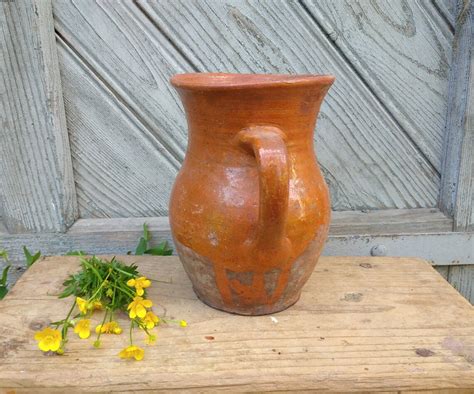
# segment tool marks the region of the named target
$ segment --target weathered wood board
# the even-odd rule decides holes
[[[270,1],[266,2],[225,1],[219,2],[193,1],[114,2],[71,1],[55,0],[54,5],[55,28],[58,34],[67,114],[72,143],[76,181],[81,217],[155,216],[165,211],[169,188],[164,187],[148,194],[134,176],[136,172],[124,172],[123,167],[137,167],[136,159],[124,147],[115,150],[120,160],[99,157],[93,161],[93,149],[86,136],[100,134],[96,148],[106,152],[112,148],[106,143],[116,136],[124,140],[129,132],[126,123],[116,121],[114,127],[109,127],[111,116],[123,116],[114,107],[125,107],[135,123],[141,123],[141,135],[132,130],[133,140],[144,146],[156,173],[167,177],[167,160],[176,163],[183,159],[186,143],[185,119],[176,94],[169,86],[168,79],[171,74],[187,71],[267,72],[280,73],[334,73],[338,79],[323,107],[318,126],[316,149],[332,194],[333,208],[337,210],[435,207],[440,179],[437,166],[440,156],[428,159],[427,147],[439,140],[431,134],[418,146],[388,110],[381,95],[376,95],[299,2]],[[91,79],[99,79],[105,88],[99,99],[93,99],[94,91],[86,92]],[[428,105],[430,111],[418,111],[424,118],[435,119],[432,112],[443,114],[444,102],[440,108]],[[447,44],[445,39],[440,48],[433,44],[434,63],[443,55]],[[79,73],[67,57],[67,50],[73,54],[72,63],[81,61],[88,72]],[[83,86],[89,100],[85,100],[75,92],[74,86]],[[437,100],[442,78],[434,96],[420,93],[427,100]],[[426,133],[439,134],[439,130],[427,126]],[[118,191],[122,200],[118,205],[112,198]],[[84,117],[83,113],[92,114],[93,123]],[[98,113],[96,106],[110,108]],[[155,146],[149,144],[149,139],[157,139]],[[102,175],[108,182],[99,183]],[[430,21],[422,20],[425,27]],[[109,116],[100,116],[105,111]],[[145,184],[153,182],[151,177]]]
[[[453,66],[450,72],[448,103],[448,108],[444,146],[443,164],[439,203],[440,208],[454,218],[454,228],[459,231],[474,230],[474,77],[474,2],[458,0],[457,5],[456,31],[453,46]]]
[[[76,219],[78,215],[72,165],[68,139],[57,56],[51,5],[50,1],[1,1],[0,6],[0,71],[0,210],[5,225],[11,233],[37,232],[46,231],[54,232],[65,231]]]
[[[449,273],[447,279],[455,289],[459,291],[467,299],[474,305],[474,267],[470,266],[461,265],[459,266],[453,266],[449,267]]]
[[[147,348],[143,362],[127,362],[118,358],[117,354],[127,341],[127,335],[105,337],[102,349],[92,348],[93,339],[82,341],[71,336],[66,355],[46,357],[37,348],[33,338],[34,332],[48,322],[64,317],[71,300],[58,300],[56,296],[65,277],[77,269],[79,261],[74,257],[52,257],[36,263],[19,281],[0,306],[2,321],[0,329],[0,388],[17,392],[133,391],[177,390],[192,389],[198,391],[287,391],[304,390],[346,392],[409,392],[420,390],[442,393],[474,391],[474,310],[426,261],[398,258],[321,258],[298,303],[288,310],[271,316],[247,317],[232,315],[209,308],[196,299],[190,284],[177,258],[126,256],[120,259],[138,264],[142,273],[161,282],[154,282],[148,296],[155,303],[157,312],[188,321],[189,327],[159,326],[157,345]]]
[[[376,95],[438,171],[441,167],[442,145],[444,133],[447,102],[448,75],[451,58],[451,48],[453,36],[449,25],[437,12],[432,2],[426,1],[417,2],[397,1],[386,2],[343,0],[303,0],[304,4],[324,30],[335,46],[339,48]]]

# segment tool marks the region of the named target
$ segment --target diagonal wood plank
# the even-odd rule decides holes
[[[171,91],[168,79],[176,72],[182,72],[189,67],[179,54],[167,55],[174,49],[163,37],[150,35],[149,30],[155,28],[143,17],[140,21],[135,14],[143,15],[135,7],[125,4],[86,1],[74,3],[69,1],[55,1],[54,6],[55,25],[60,39],[60,52],[62,75],[64,80],[68,126],[71,136],[78,197],[81,217],[153,216],[166,214],[171,185],[184,154],[186,143],[186,122],[175,93]]]
[[[169,191],[177,171],[174,159],[152,134],[133,115],[125,105],[113,97],[101,81],[96,79],[67,46],[59,39],[58,49],[63,81],[65,102],[75,176],[77,191],[78,204],[83,217],[98,216],[107,217],[134,216],[150,216],[166,214],[168,207]]]
[[[242,2],[218,3],[192,2],[176,3],[168,2],[140,3],[140,8],[145,9],[152,22],[132,3],[98,3],[57,1],[55,5],[56,28],[69,45],[120,98],[148,128],[152,129],[173,155],[179,158],[178,144],[184,152],[185,140],[184,118],[175,94],[170,88],[167,79],[172,73],[196,68],[201,71],[207,70],[269,72],[335,72],[339,79],[323,109],[317,141],[319,157],[331,189],[334,209],[375,208],[405,208],[435,205],[439,179],[436,172],[366,88],[351,68],[347,66],[320,29],[296,3],[276,2],[280,10],[272,9],[271,3],[250,5]],[[90,190],[92,200],[101,205],[101,199],[94,190]],[[104,215],[110,208],[106,203],[96,215]],[[296,31],[276,28],[280,26],[291,26]],[[177,150],[170,149],[172,138]],[[129,191],[118,188],[126,195]],[[188,61],[184,59],[181,53],[185,53]],[[319,51],[307,51],[317,47]],[[71,97],[71,106],[76,98]]]
[[[173,52],[173,48],[165,38],[159,35],[150,35],[149,30],[154,28],[138,11],[129,3],[124,3],[101,1],[97,2],[90,0],[75,2],[64,0],[56,0],[54,4],[55,27],[65,41],[86,60],[88,64],[112,89],[116,91],[141,120],[179,161],[184,157],[184,148],[186,143],[185,122],[183,116],[177,117],[176,114],[181,112],[177,97],[169,83],[170,76],[177,72],[190,68],[184,60],[176,53],[169,57],[166,52]]]
[[[437,173],[372,94],[321,30],[297,2],[198,1],[138,2],[144,11],[179,49],[202,71],[270,72],[279,73],[334,73],[338,78],[322,108],[316,141],[318,155],[331,189],[334,209],[354,209],[360,207],[396,207],[435,206],[439,177]]]
[[[334,44],[340,50],[398,122],[437,170],[440,171],[444,130],[447,108],[448,73],[451,56],[452,32],[431,3],[402,0],[388,2],[344,0],[302,0],[304,4]]]
[[[436,7],[438,11],[446,20],[449,24],[451,29],[454,30],[455,23],[456,17],[456,6],[457,0],[432,0],[433,5]]]

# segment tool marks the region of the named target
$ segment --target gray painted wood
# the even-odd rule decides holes
[[[1,234],[6,233],[8,232],[3,222],[3,220],[4,219],[0,218],[0,237],[1,235]]]
[[[76,200],[70,151],[68,141],[53,26],[50,0],[34,1],[4,1],[0,3],[0,47],[0,66],[2,73],[0,80],[0,157],[0,204],[3,210],[2,215],[4,224],[11,233],[48,231],[53,232],[65,231],[77,218]]]
[[[125,3],[55,1],[54,6],[55,23],[58,34],[59,50],[75,173],[81,217],[114,217],[166,215],[170,190],[186,146],[186,120],[168,80],[175,72],[184,71],[186,64],[165,38],[151,35],[150,31],[156,29],[131,2]]]
[[[448,280],[449,271],[449,267],[451,266],[435,266],[436,271],[446,280]]]
[[[174,72],[205,70],[272,72],[335,72],[339,79],[320,116],[317,143],[319,158],[332,192],[333,208],[339,210],[350,209],[430,207],[436,205],[439,177],[435,170],[358,77],[298,3],[275,2],[280,10],[272,10],[271,3],[223,3],[187,2],[183,3],[167,2],[139,3],[147,15],[132,3],[82,2],[57,1],[54,5],[57,30],[66,43],[113,92],[114,97],[128,107],[136,118],[150,130],[150,134],[160,140],[176,138],[176,149],[169,149],[170,143],[163,143],[167,151],[180,160],[179,146],[184,153],[186,128],[183,114],[175,93],[170,89],[166,78]],[[110,205],[82,176],[76,175],[79,195],[87,193],[94,209],[86,209],[80,198],[81,215],[87,217],[117,216],[119,212],[111,210]],[[160,189],[157,193],[144,196],[151,206],[158,205],[157,199],[163,200],[169,191]],[[136,191],[113,182],[106,186],[107,192],[119,189],[125,198]],[[83,120],[68,124],[71,135],[86,127]],[[67,108],[72,110],[79,98],[69,93]],[[76,152],[78,160],[88,161],[86,153]],[[120,206],[121,216],[130,216],[130,210]],[[217,30],[214,25],[222,20],[228,24]],[[280,25],[293,27],[298,34],[286,29],[279,29]],[[139,215],[150,215],[149,211],[141,210]],[[161,13],[158,18],[151,6]],[[307,48],[319,48],[313,52]]]
[[[354,67],[376,96],[386,107],[410,138],[439,172],[441,166],[442,148],[447,102],[448,73],[451,56],[452,33],[449,27],[430,2],[424,1],[420,2],[400,0],[386,2],[347,0],[302,0],[305,5],[334,44]]]
[[[13,259],[21,259],[22,253],[21,246],[26,245],[33,250],[41,250],[45,255],[63,254],[71,250],[83,250],[92,254],[123,254],[134,250],[141,235],[143,223],[147,222],[153,237],[153,243],[157,243],[162,240],[167,240],[172,243],[169,225],[167,217],[149,217],[143,218],[79,219],[66,234],[49,234],[25,235],[20,238],[13,235],[3,235],[1,242]],[[360,223],[356,222],[354,228],[355,233],[350,233],[335,235],[331,233],[324,252],[325,255],[373,255],[375,249],[379,255],[385,250],[387,256],[411,256],[423,258],[430,260],[435,264],[445,265],[462,263],[467,264],[474,264],[474,233],[430,232],[430,230],[439,225],[437,217],[433,217],[434,227],[426,222],[425,232],[410,234],[410,224],[409,217],[400,218],[406,221],[405,229],[406,234],[375,234],[359,235]],[[333,220],[337,228],[338,216],[335,212]],[[415,224],[414,228],[419,231],[419,224]],[[372,218],[372,222],[376,223],[381,221]],[[395,226],[400,225],[394,218]],[[385,225],[390,229],[390,222]],[[343,217],[342,220],[347,222],[347,218]],[[345,227],[350,231],[350,225]]]
[[[454,29],[456,17],[456,0],[432,0],[434,5],[438,11],[450,26],[453,31]]]
[[[419,233],[437,233],[448,232],[452,230],[452,219],[448,217],[435,208],[420,208],[416,209],[404,209],[365,211],[337,211],[332,213],[332,218],[330,230],[330,234],[335,235],[358,234],[362,235],[367,234],[396,234]]]
[[[453,266],[449,267],[448,281],[451,283],[453,287],[457,290],[467,299],[472,303],[474,303],[474,266],[466,265],[459,266]]]
[[[450,75],[449,104],[446,126],[445,146],[440,197],[440,207],[447,213],[454,217],[454,228],[460,231],[474,228],[474,95],[474,68],[473,64],[474,44],[474,3],[466,1],[459,1],[453,50],[453,64]]]
[[[169,195],[177,171],[172,158],[163,146],[120,100],[114,97],[103,82],[96,78],[74,53],[59,39],[59,55],[65,90],[65,103],[68,115],[68,125],[70,133],[70,140],[77,187],[77,195],[82,217],[95,216],[110,217],[167,215]]]
[[[412,207],[433,206],[432,196],[438,193],[430,188],[439,181],[436,171],[426,160],[359,77],[357,73],[298,2],[197,1],[153,2],[137,2],[162,31],[173,40],[181,52],[201,71],[275,72],[292,73],[334,73],[338,79],[332,88],[322,110],[318,125],[316,144],[319,160],[330,186],[334,210],[346,210],[364,208]]]

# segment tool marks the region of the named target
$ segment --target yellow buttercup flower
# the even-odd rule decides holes
[[[102,310],[103,306],[101,302],[98,300],[96,300],[92,302],[92,308],[96,310]]]
[[[144,351],[142,348],[132,345],[130,345],[122,350],[119,354],[120,358],[126,359],[131,358],[133,358],[138,361],[142,360],[144,356]]]
[[[146,278],[145,276],[134,279],[131,279],[127,281],[127,285],[131,287],[135,287],[137,295],[141,297],[144,293],[143,289],[148,287],[151,285],[151,281]]]
[[[41,350],[45,352],[49,351],[53,351],[55,352],[59,350],[61,345],[62,336],[60,331],[49,327],[47,327],[41,331],[37,332],[34,337],[38,342],[38,345]]]
[[[89,308],[89,304],[88,301],[80,297],[76,297],[76,303],[79,309],[82,314],[86,314]]]
[[[183,327],[187,327],[187,322],[185,320],[181,320],[180,322],[180,326]]]
[[[118,324],[116,321],[111,321],[101,325],[103,324],[98,325],[95,329],[96,333],[117,334],[117,335],[122,333],[122,329]]]
[[[149,330],[156,326],[159,321],[159,319],[152,311],[148,311],[145,316],[142,320],[146,328]]]
[[[74,332],[78,334],[81,339],[85,339],[89,337],[90,335],[90,320],[88,319],[82,319],[76,324],[74,328]]]
[[[130,304],[128,305],[127,310],[129,310],[129,316],[132,320],[138,316],[140,318],[144,318],[146,314],[146,308],[148,308],[152,307],[152,302],[149,300],[144,299],[140,296],[136,296]]]

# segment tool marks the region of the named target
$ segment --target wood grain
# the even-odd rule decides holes
[[[105,337],[102,349],[92,349],[92,340],[81,341],[72,334],[65,357],[44,357],[37,348],[33,336],[35,328],[64,316],[71,300],[58,300],[56,296],[66,275],[75,271],[78,265],[76,258],[54,257],[39,262],[23,276],[13,290],[0,305],[2,324],[0,331],[1,352],[0,385],[4,390],[46,392],[86,390],[91,391],[143,391],[192,389],[196,391],[228,390],[233,392],[252,391],[307,390],[341,392],[363,391],[408,392],[418,390],[469,390],[474,388],[474,374],[471,355],[474,344],[474,312],[471,306],[424,261],[407,259],[373,258],[322,258],[296,306],[273,316],[245,317],[228,314],[209,308],[196,299],[186,275],[175,257],[161,258],[128,256],[122,260],[137,262],[142,273],[161,282],[153,284],[148,295],[156,305],[157,312],[188,321],[188,327],[164,326],[158,328],[158,343],[152,347],[147,347],[144,361],[140,363],[128,362],[118,359],[117,354],[127,341],[126,335]]]
[[[166,215],[171,186],[184,155],[186,144],[186,121],[175,94],[169,83],[170,75],[190,68],[164,37],[149,32],[156,29],[131,2],[118,3],[85,1],[78,2],[64,1],[54,1],[55,26],[59,36],[59,54],[61,65],[76,181],[81,217],[114,217]]]
[[[62,78],[65,89],[65,101],[77,190],[78,202],[82,217],[95,216],[109,217],[132,216],[158,216],[167,214],[168,208],[169,193],[177,171],[175,158],[168,151],[133,114],[128,107],[110,93],[106,85],[96,78],[74,53],[58,38],[58,47],[61,69],[64,70]]]
[[[474,267],[463,265],[458,266],[450,266],[448,274],[447,279],[456,290],[460,292],[463,296],[473,304],[474,302]]]
[[[434,5],[450,26],[450,28],[454,31],[455,22],[456,18],[456,6],[457,0],[433,0]]]
[[[361,235],[366,234],[376,235],[377,234],[397,234],[420,233],[447,232],[452,231],[452,219],[441,213],[438,209],[432,208],[420,208],[416,209],[399,209],[352,211],[336,211],[332,213],[332,219],[330,229],[330,234],[334,235],[357,234]]]
[[[222,1],[217,3],[203,1],[139,2],[146,13],[200,71],[216,71],[302,73],[331,73],[337,76],[337,80],[323,105],[319,120],[316,147],[318,157],[331,190],[333,209],[342,210],[373,208],[432,206],[431,198],[437,193],[430,188],[438,183],[436,172],[393,120],[332,43],[299,3],[293,1],[277,2]]]
[[[473,63],[474,49],[474,3],[467,1],[459,1],[457,9],[456,30],[453,47],[453,56],[448,99],[449,105],[446,126],[446,134],[444,146],[443,168],[439,203],[442,210],[454,217],[454,226],[458,231],[474,229],[474,93],[474,67]]]
[[[448,73],[451,57],[452,34],[449,27],[429,1],[419,2],[401,0],[384,3],[364,1],[303,0],[304,4],[337,48],[341,50],[345,57],[369,86],[374,94],[390,112],[410,138],[439,172],[441,167],[442,147],[447,106]]]
[[[69,145],[66,127],[61,85],[52,20],[51,1],[4,1],[0,3],[0,45],[2,49],[0,53],[0,66],[3,74],[0,80],[0,157],[0,202],[4,224],[11,233],[48,231],[53,232],[65,231],[77,217],[75,190]]]
[[[430,207],[435,205],[439,179],[437,172],[410,141],[377,100],[307,14],[297,3],[276,2],[274,7],[269,3],[221,2],[209,4],[205,2],[166,2],[140,3],[138,7],[131,3],[118,4],[58,1],[54,7],[57,30],[67,43],[114,92],[148,128],[157,125],[153,135],[160,135],[159,139],[173,138],[184,153],[186,127],[182,112],[176,103],[176,95],[170,91],[166,81],[167,76],[175,72],[198,70],[303,73],[334,72],[339,79],[332,97],[324,108],[320,120],[317,142],[319,157],[332,191],[334,209],[393,208]],[[98,209],[84,212],[86,217],[117,216],[91,186],[85,185],[85,181],[78,178],[78,190],[85,189]],[[161,189],[158,194],[145,196],[153,204],[153,199],[161,198]],[[83,123],[70,124],[70,131],[84,127]],[[117,184],[113,184],[126,196],[130,191]],[[165,148],[179,159],[178,150],[169,149],[170,143]],[[71,109],[78,98],[71,94],[70,101]],[[279,26],[292,26],[296,33]],[[87,160],[87,156],[81,155],[81,160]],[[307,48],[319,48],[316,52]],[[123,216],[129,215],[125,209]]]

